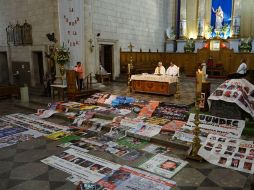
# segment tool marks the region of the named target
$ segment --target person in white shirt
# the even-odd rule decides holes
[[[243,59],[241,62],[240,66],[238,68],[236,73],[238,73],[240,75],[245,75],[247,72],[247,68],[246,61]]]
[[[161,75],[165,75],[165,70],[166,72],[164,65],[163,67],[162,62],[158,62],[158,65],[155,70],[154,74]]]
[[[170,61],[170,66],[168,68],[166,72],[166,75],[172,76],[176,76],[180,73],[177,72],[179,72],[179,68],[171,62]]]
[[[229,74],[227,78],[228,79],[239,79],[245,77],[247,74],[247,66],[246,61],[247,60],[243,59],[242,58],[241,63],[236,72],[237,73]]]

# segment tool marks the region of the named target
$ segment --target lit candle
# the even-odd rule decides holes
[[[200,94],[202,90],[202,84],[203,72],[198,69],[198,71],[196,73],[196,90],[197,94]]]
[[[130,64],[130,63],[128,63],[128,74],[130,74],[130,69],[131,71]]]

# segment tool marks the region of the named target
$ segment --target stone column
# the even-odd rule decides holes
[[[240,1],[242,0],[234,0],[234,6],[233,6],[234,8],[233,13],[232,28],[232,37],[235,38],[239,38],[240,32],[240,15],[241,3]]]
[[[84,3],[84,14],[85,20],[84,18],[85,23],[84,28],[85,33],[84,34],[84,50],[85,56],[84,60],[85,60],[84,66],[86,75],[92,72],[94,76],[96,72],[96,62],[95,55],[96,57],[95,50],[95,37],[93,31],[93,0],[86,0]]]
[[[198,16],[197,29],[198,33],[197,38],[199,39],[203,39],[205,34],[204,33],[205,14],[205,0],[199,0],[198,9]]]
[[[180,28],[179,26],[180,30],[179,35],[180,39],[185,39],[187,35],[187,31],[186,16],[186,0],[181,0],[180,9]]]

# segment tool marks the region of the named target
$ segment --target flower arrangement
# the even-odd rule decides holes
[[[59,64],[62,65],[66,64],[68,61],[69,63],[70,55],[69,49],[65,48],[63,43],[63,46],[59,48],[56,48],[54,56],[55,61]]]
[[[184,52],[194,52],[195,48],[195,43],[193,39],[191,38],[192,39],[188,39],[184,47]]]
[[[239,51],[242,52],[251,52],[252,48],[252,39],[250,38],[246,38],[248,39],[241,39],[241,43],[238,47]]]
[[[208,26],[207,33],[210,39],[211,36],[212,37],[213,30],[213,26],[209,25],[211,26]]]

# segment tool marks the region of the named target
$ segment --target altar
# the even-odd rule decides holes
[[[164,75],[158,76],[160,75],[146,74],[142,74],[138,75],[132,75],[131,77],[131,81],[132,91],[135,92],[151,93],[155,94],[166,95],[172,95],[176,93],[178,77],[176,76],[170,76]]]

